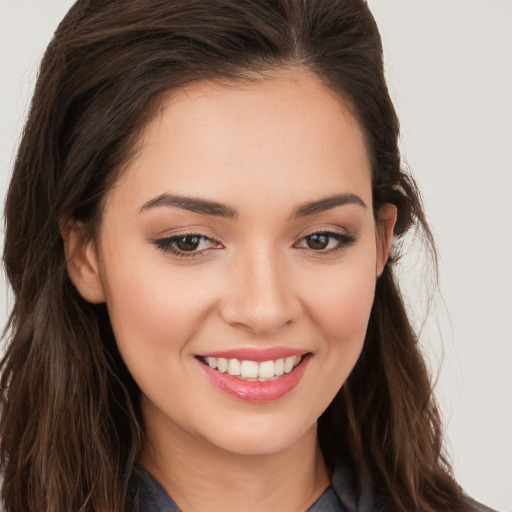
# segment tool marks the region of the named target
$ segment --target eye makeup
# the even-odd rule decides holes
[[[196,231],[192,230],[176,234],[159,238],[152,239],[151,242],[156,248],[173,257],[180,259],[191,259],[206,256],[214,250],[219,250],[224,248],[220,241],[212,236]],[[357,237],[342,230],[337,230],[330,227],[322,227],[314,230],[301,237],[296,241],[291,244],[291,247],[302,251],[316,257],[332,256],[354,245],[357,241]]]
[[[303,237],[295,246],[301,248],[324,254],[334,253],[345,249],[353,245],[358,240],[353,235],[331,230],[320,230],[311,233]]]
[[[196,232],[185,232],[166,237],[153,239],[151,242],[158,249],[177,258],[190,259],[205,255],[211,251],[223,248],[222,244],[217,240],[212,237]]]

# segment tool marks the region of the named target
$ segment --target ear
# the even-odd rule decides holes
[[[95,246],[94,241],[85,236],[83,224],[74,220],[61,223],[61,233],[64,240],[66,263],[69,276],[77,290],[84,299],[92,303],[100,303],[105,302],[105,298],[104,287],[101,278],[98,259]]]
[[[393,240],[393,232],[397,217],[397,207],[390,203],[386,203],[378,210],[376,226],[377,230],[377,266],[376,271],[378,278],[381,275],[388,260]]]

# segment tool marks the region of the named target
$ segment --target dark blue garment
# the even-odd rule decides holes
[[[306,512],[369,512],[374,510],[372,494],[368,487],[363,486],[358,499],[354,493],[354,484],[352,473],[341,467],[336,470],[331,484]],[[132,479],[132,484],[140,489],[139,499],[140,503],[138,512],[182,512],[159,483],[143,468],[137,466]]]
[[[351,469],[347,466],[342,465],[335,470],[331,484],[306,512],[377,512],[382,509],[375,499],[371,484],[357,482]],[[138,512],[181,512],[179,508],[159,483],[143,468],[138,467],[134,470],[131,482],[131,489],[137,492],[139,505]],[[468,498],[467,502],[475,507],[475,512],[496,512]]]

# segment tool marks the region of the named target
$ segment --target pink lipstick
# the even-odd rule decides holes
[[[197,356],[200,367],[209,381],[222,391],[235,398],[246,401],[263,403],[277,400],[293,390],[299,383],[307,367],[310,357],[309,352],[292,349],[285,349],[277,347],[269,349],[237,349],[213,352]]]

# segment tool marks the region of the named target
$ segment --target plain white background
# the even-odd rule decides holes
[[[477,499],[503,512],[512,512],[512,203],[512,0],[369,0],[382,33],[389,87],[401,121],[403,161],[414,174],[423,193],[426,209],[437,240],[440,258],[440,288],[422,333],[422,343],[437,381],[436,391],[441,404],[456,475],[464,488]],[[57,24],[72,3],[68,0],[0,0],[0,195],[4,196],[42,52]],[[411,308],[419,325],[424,319],[428,274],[419,272],[421,257],[413,247],[403,261],[402,281]],[[8,308],[8,292],[4,279],[0,283],[0,320],[3,324]]]

